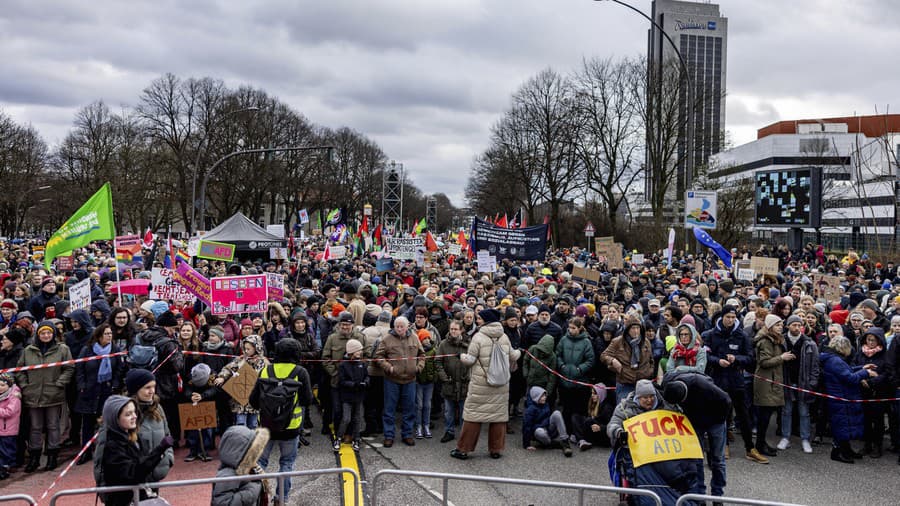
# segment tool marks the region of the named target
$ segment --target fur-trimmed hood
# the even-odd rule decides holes
[[[220,469],[227,468],[234,468],[237,475],[247,475],[257,464],[258,460],[269,440],[269,432],[267,428],[250,429],[244,426],[236,426],[229,427],[222,437],[219,446]]]

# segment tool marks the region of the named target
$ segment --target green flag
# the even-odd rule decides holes
[[[48,270],[52,261],[58,256],[65,256],[74,249],[84,246],[95,240],[112,240],[115,236],[115,229],[113,215],[113,209],[110,186],[108,181],[52,235],[46,244],[45,257],[45,266]]]

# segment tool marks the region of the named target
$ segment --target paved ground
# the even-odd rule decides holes
[[[895,455],[888,455],[878,460],[867,458],[851,466],[830,461],[827,447],[815,447],[813,455],[804,455],[798,447],[782,452],[768,465],[755,464],[745,460],[738,446],[734,446],[733,458],[728,461],[728,495],[818,505],[863,504],[868,505],[898,505],[897,487],[900,482],[900,469]],[[492,460],[486,454],[486,431],[473,457],[466,461],[458,461],[448,456],[454,442],[441,444],[438,439],[442,433],[439,420],[434,440],[417,440],[416,447],[407,447],[398,441],[392,449],[381,448],[381,439],[370,439],[360,454],[365,479],[371,480],[378,470],[401,469],[606,485],[610,484],[606,465],[609,450],[595,449],[566,458],[559,450],[544,450],[533,453],[521,449],[520,420],[513,420],[513,426],[517,433],[507,438],[507,450],[500,460]],[[455,505],[507,504],[522,505],[574,504],[578,496],[571,491],[465,482],[450,482],[449,499]],[[428,495],[439,496],[442,487],[438,480],[388,477],[378,487],[378,504],[395,506],[429,504]],[[291,505],[341,505],[341,484],[335,475],[295,479]],[[300,448],[295,470],[335,468],[336,460],[325,437],[315,432],[311,446]],[[0,482],[0,494],[27,493],[37,498],[59,473],[37,473],[27,476],[18,471],[11,479]],[[218,463],[182,463],[186,450],[177,450],[176,464],[168,480],[213,477]],[[163,493],[173,505],[196,505],[209,504],[211,486],[167,490]],[[55,490],[94,486],[89,465],[74,467]],[[603,505],[618,503],[616,495],[588,493],[585,503]],[[65,505],[92,505],[94,499],[82,496],[58,503]],[[364,490],[371,495],[370,484]]]

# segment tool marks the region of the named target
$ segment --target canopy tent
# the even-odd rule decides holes
[[[283,238],[268,232],[241,213],[238,212],[199,238],[204,241],[213,241],[231,244],[235,245],[235,254],[246,257],[269,257],[270,248],[285,248],[285,242]]]

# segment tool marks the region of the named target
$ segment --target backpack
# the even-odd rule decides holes
[[[144,345],[142,338],[143,333],[140,333],[135,336],[135,343],[129,351],[127,358],[128,363],[134,368],[144,369],[152,371],[156,366],[159,360],[157,347],[150,345]]]
[[[507,384],[510,380],[511,376],[509,360],[509,353],[505,351],[499,343],[499,339],[493,340],[489,366],[487,370],[486,377],[487,384],[491,386],[502,386]]]
[[[275,376],[274,365],[269,365],[266,369],[268,377],[260,377],[257,381],[259,392],[259,409],[260,425],[274,431],[283,431],[289,426],[292,419],[298,392],[303,386],[298,372],[299,367],[295,365],[288,377],[284,379],[280,379]]]

